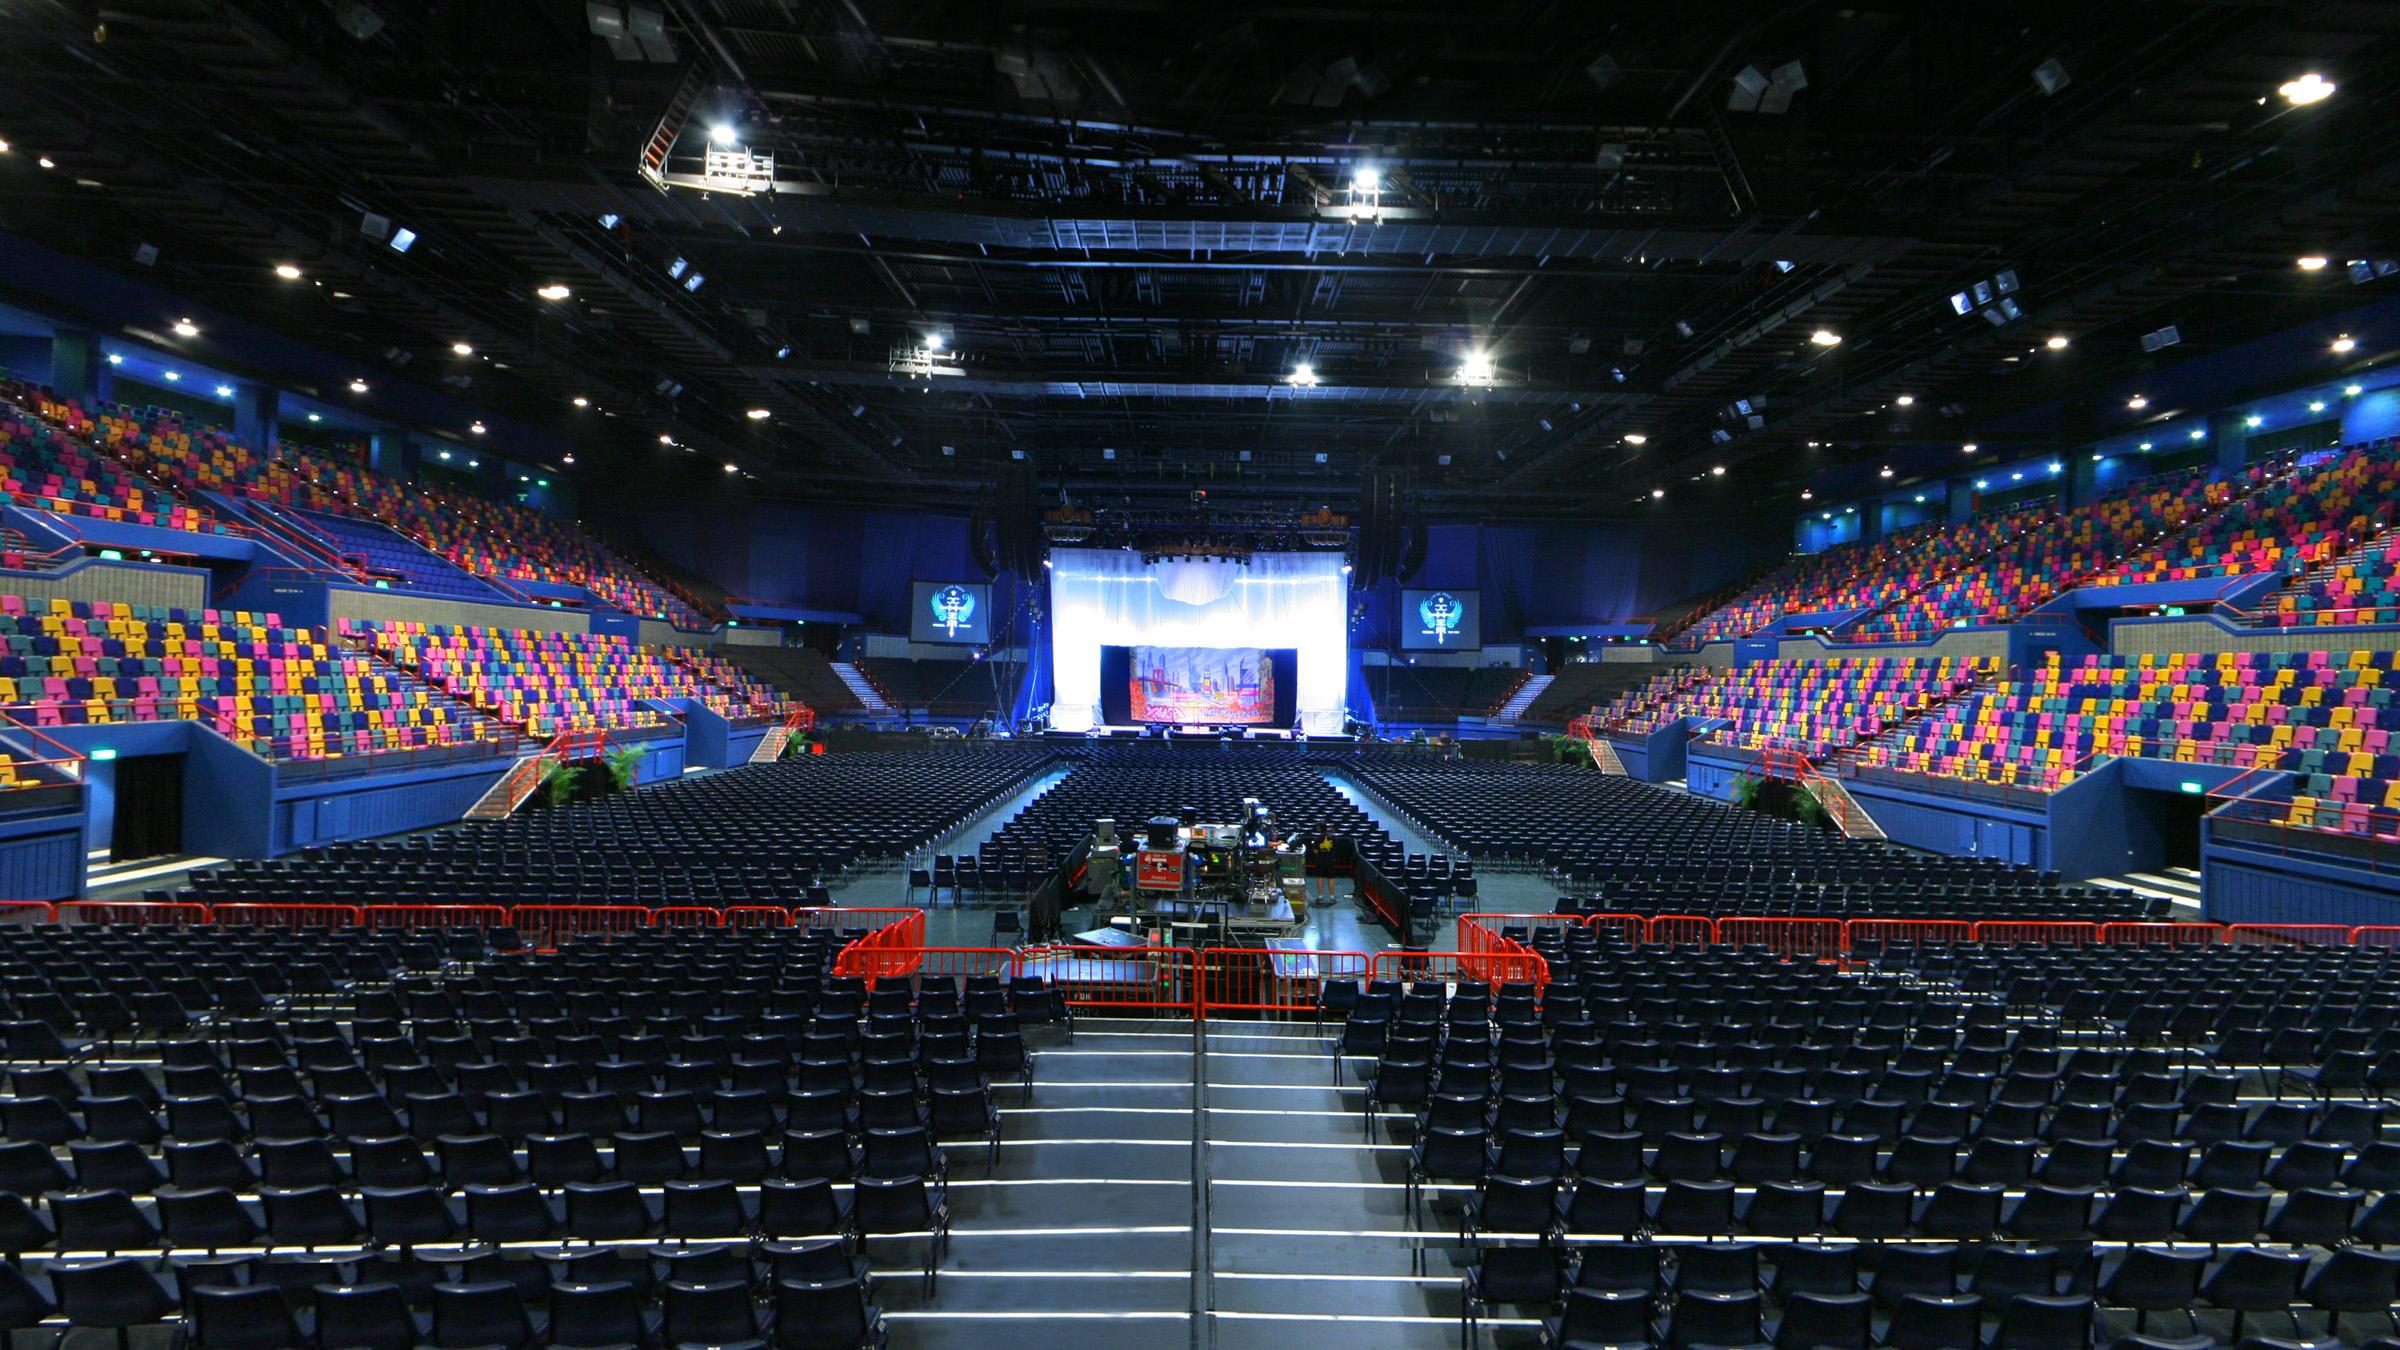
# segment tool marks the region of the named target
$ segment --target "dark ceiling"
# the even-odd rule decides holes
[[[578,438],[621,485],[659,466],[659,435],[750,469],[761,491],[963,504],[1020,455],[1051,485],[1097,492],[1207,484],[1342,506],[1370,467],[1404,471],[1434,513],[1617,515],[1787,510],[1807,474],[1906,444],[1966,440],[1980,420],[2056,403],[2068,439],[2095,388],[2143,369],[2138,335],[2173,321],[2196,355],[2323,315],[2396,284],[2350,287],[2338,260],[2392,250],[2400,190],[2400,8],[2389,3],[1616,3],[1234,6],[1131,0],[874,3],[870,0],[445,0],[14,0],[0,7],[0,136],[57,154],[66,173],[0,162],[0,225],[384,368],[405,352],[408,378],[473,377],[466,398]],[[773,192],[700,191],[701,156],[718,121],[775,161]],[[1949,312],[1948,293],[2012,267],[2026,318],[2003,329]],[[1797,64],[1806,81],[1781,112],[1729,110],[1743,74]],[[894,354],[940,333],[943,376],[894,374]],[[2276,87],[2312,70],[2339,84],[2328,102],[2289,108]],[[606,42],[595,29],[655,9],[663,40]],[[359,231],[371,211],[422,236],[405,257]],[[1459,378],[1471,352],[1492,357],[1488,388]],[[2068,78],[2051,94],[2033,76],[2049,61]],[[2299,273],[2301,253],[2336,258],[2328,273]],[[136,242],[162,249],[152,270],[129,261]],[[640,172],[653,143],[669,188]],[[278,281],[287,260],[324,286]]]

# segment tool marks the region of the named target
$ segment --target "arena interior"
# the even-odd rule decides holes
[[[1085,0],[7,0],[0,10],[0,1329],[6,1350],[1599,1346],[1640,1350],[2400,1350],[2400,744],[2400,280],[2400,5],[2362,0],[1214,6]]]

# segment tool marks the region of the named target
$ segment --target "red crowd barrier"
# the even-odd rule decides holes
[[[400,928],[404,929],[461,927],[483,929],[509,926],[510,910],[499,906],[446,905],[389,905],[364,907],[363,913],[365,925],[371,928]]]
[[[1323,988],[1328,982],[1365,980],[1371,973],[1372,959],[1364,952],[1237,948],[1213,948],[1200,951],[1200,1002],[1204,1011],[1312,1012],[1317,1009]]]
[[[2120,945],[2217,945],[2224,931],[2219,925],[2202,923],[2113,922],[2101,926],[2101,942]]]
[[[1844,938],[1846,946],[1853,947],[1863,941],[1876,943],[1886,947],[1940,945],[1973,940],[1974,924],[1963,921],[1941,920],[1866,919],[1848,921],[1845,925]]]
[[[1728,918],[1717,922],[1716,942],[1732,945],[1763,945],[1778,955],[1790,959],[1837,960],[1846,950],[1843,922],[1834,919]]]
[[[209,907],[209,922],[219,926],[303,928],[354,927],[363,925],[362,911],[356,906],[337,904],[293,904],[229,903]]]
[[[725,925],[724,911],[706,907],[663,907],[653,911],[650,926],[661,927],[719,927]]]
[[[786,910],[791,926],[807,929],[828,928],[841,930],[876,931],[906,920],[913,916],[921,921],[924,911],[915,908],[835,907],[803,907]]]
[[[1196,1017],[1202,1015],[1198,953],[1191,948],[1145,947],[1141,948],[1034,948],[1018,952],[1013,973],[1017,976],[1038,976],[1046,979],[1070,1007],[1185,1013]]]
[[[846,946],[836,958],[835,975],[862,977],[872,987],[885,979],[934,978],[989,975],[1005,980],[1013,975],[1016,952],[997,948],[928,948],[876,942],[865,937]]]
[[[1370,973],[1372,979],[1451,984],[1468,982],[1523,983],[1536,981],[1535,968],[1542,959],[1529,953],[1524,955],[1392,950],[1374,954]]]
[[[2350,945],[2385,948],[2400,947],[2400,926],[2363,926],[2351,930]]]
[[[1676,945],[1713,942],[1715,938],[1715,921],[1700,916],[1684,915],[1660,915],[1649,918],[1645,931],[1645,940],[1651,944]]]
[[[176,902],[75,901],[55,906],[58,923],[70,926],[93,924],[116,925],[200,926],[209,923],[209,908],[201,904]]]
[[[1648,933],[1648,921],[1641,916],[1628,914],[1596,914],[1585,918],[1586,926],[1604,933],[1614,932],[1629,943],[1639,944],[1645,941]]]
[[[16,927],[33,926],[58,922],[56,906],[47,902],[35,901],[0,901],[0,926]]]
[[[640,906],[545,906],[517,906],[511,913],[511,923],[529,946],[539,949],[555,949],[573,938],[593,933],[614,933],[649,927],[656,911]]]
[[[779,928],[795,926],[792,911],[772,906],[732,906],[723,911],[725,926],[742,928],[765,927]]]
[[[2044,945],[2089,945],[2101,941],[2099,925],[2083,922],[2031,921],[1990,921],[1974,923],[1973,941]]]
[[[2236,924],[2225,927],[2223,942],[2228,945],[2273,946],[2345,946],[2353,944],[2355,934],[2366,931],[2337,925],[2271,924]]]

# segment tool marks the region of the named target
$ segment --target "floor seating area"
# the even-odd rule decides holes
[[[2400,1146],[2384,1137],[2393,1106],[2361,1061],[2400,1065],[2392,952],[2298,947],[1890,947],[1857,973],[1737,947],[1635,947],[1592,927],[1519,932],[1548,960],[1548,985],[1329,984],[1324,1011],[1341,1025],[1335,1054],[1365,1079],[1363,1132],[1393,1141],[1382,1171],[1463,1266],[1464,1316],[1541,1316],[1547,1345],[2071,1349],[2078,1347],[2336,1347],[2386,1329],[2400,1284]]]
[[[1639,712],[1649,724],[1676,717],[1721,719],[1725,724],[1709,732],[1709,741],[1749,752],[1775,747],[1794,749],[1816,760],[1869,737],[1997,673],[1989,661],[1917,657],[1874,657],[1805,661],[1778,660],[1711,669],[1699,680],[1678,685],[1677,677],[1657,677],[1664,682],[1630,692],[1602,711],[1601,721],[1615,721]]]
[[[1001,800],[1051,761],[1045,751],[1012,747],[919,754],[858,754],[802,758],[661,784],[633,793],[399,838],[346,843],[270,860],[237,860],[191,874],[183,898],[204,903],[468,904],[699,907],[823,905],[826,883],[860,862],[917,852],[954,823]]]
[[[673,713],[651,706],[653,700],[696,699],[723,715],[762,716],[784,707],[787,701],[729,668],[695,669],[662,648],[648,647],[617,636],[392,622],[344,627],[370,645],[377,654],[530,736],[545,739],[569,732],[637,733],[670,725]]]
[[[1033,1055],[1063,1011],[1039,979],[863,980],[834,971],[841,930],[667,928],[525,953],[506,930],[0,929],[10,1008],[0,1167],[0,1332],[18,1343],[62,1331],[147,1344],[179,1327],[193,1346],[744,1345],[823,1347],[881,1343],[881,1308],[933,1296],[954,1170],[990,1169],[1002,1136],[996,1103],[1025,1093]],[[912,1274],[875,1279],[867,1259]]]
[[[1578,767],[1471,763],[1436,767],[1365,763],[1349,772],[1354,782],[1477,865],[1533,866],[1576,893],[1559,901],[1561,912],[1775,917],[1976,919],[2061,918],[2099,921],[2148,918],[2151,906],[2127,893],[2059,885],[2053,877],[1984,859],[1920,854],[1818,832],[1711,800]]]
[[[499,729],[466,707],[330,641],[324,629],[286,627],[273,615],[205,610],[196,612],[104,602],[32,601],[0,595],[0,703],[20,720],[38,726],[195,719],[269,757],[280,760],[313,760],[491,739]]]

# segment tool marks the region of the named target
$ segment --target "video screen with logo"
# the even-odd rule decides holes
[[[1417,651],[1477,650],[1481,647],[1479,592],[1474,590],[1403,590],[1399,625],[1402,650]]]
[[[990,586],[980,583],[917,581],[913,587],[912,641],[923,643],[985,644],[990,638]]]

